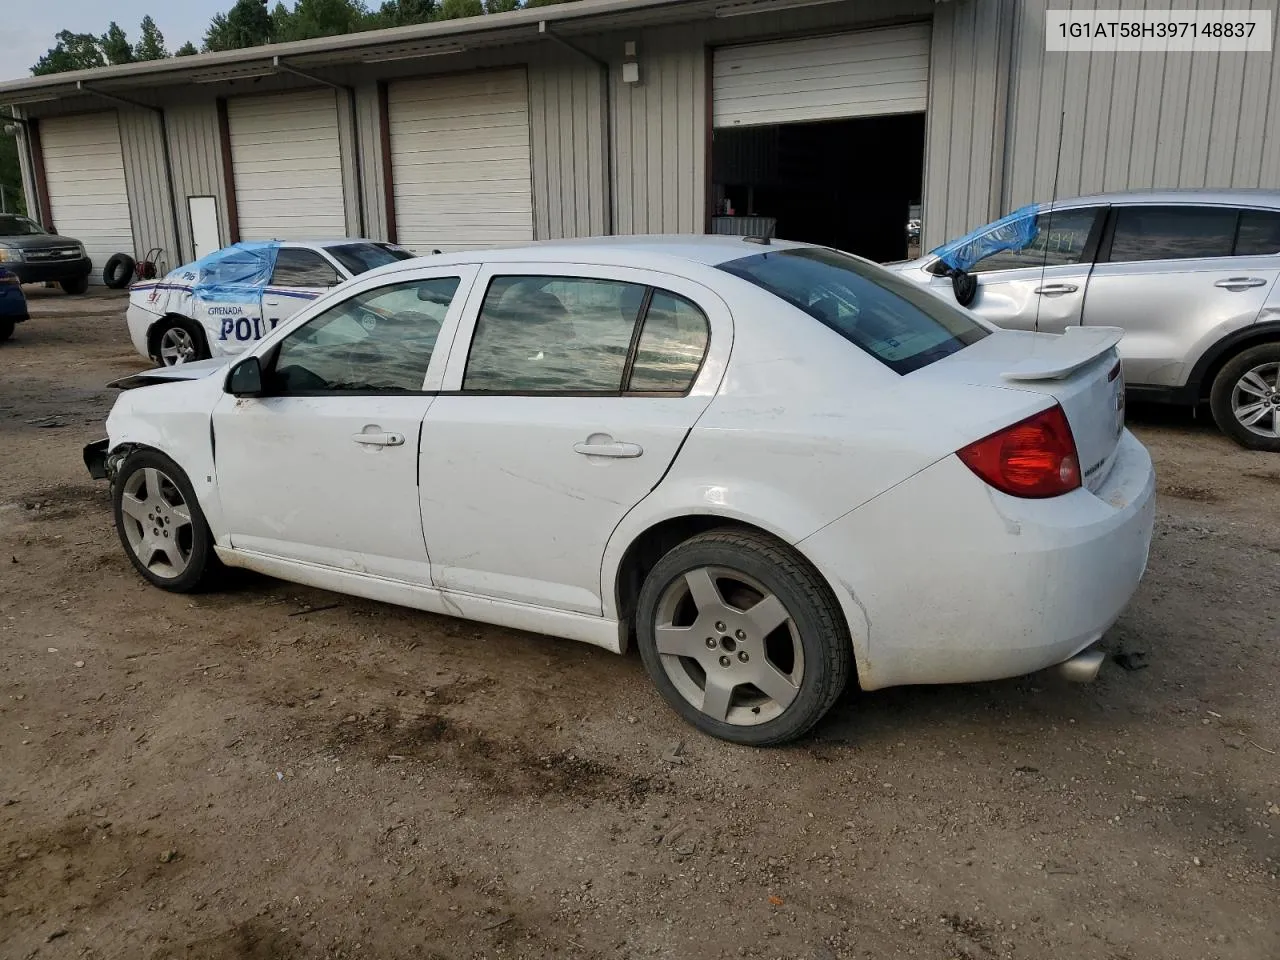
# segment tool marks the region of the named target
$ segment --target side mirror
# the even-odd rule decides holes
[[[225,391],[238,397],[255,397],[263,395],[264,391],[262,369],[258,356],[250,356],[235,364],[229,372],[225,385]]]

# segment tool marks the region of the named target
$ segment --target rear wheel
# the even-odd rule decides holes
[[[647,575],[637,605],[637,639],[646,670],[666,700],[690,723],[712,736],[739,743],[759,746],[780,744],[803,735],[824,716],[844,688],[853,669],[852,644],[838,602],[821,576],[788,548],[766,536],[750,531],[714,530],[687,540],[667,553]]]
[[[136,570],[153,585],[175,592],[189,592],[198,588],[219,564],[212,548],[212,537],[187,475],[171,459],[153,450],[139,450],[129,455],[121,466],[112,488],[114,515],[118,536]]]
[[[191,320],[181,317],[167,317],[158,324],[153,334],[153,353],[164,366],[172,366],[208,358],[210,355],[203,331]]]
[[[58,283],[67,295],[82,295],[87,292],[89,285],[88,276],[75,277],[62,280]]]
[[[1210,404],[1215,422],[1223,432],[1247,448],[1268,451],[1280,451],[1280,343],[1266,343],[1245,350],[1225,364],[1216,376],[1211,389]]]

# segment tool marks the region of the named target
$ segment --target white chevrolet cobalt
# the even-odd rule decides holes
[[[1063,336],[999,330],[892,272],[823,247],[722,237],[631,237],[449,254],[394,264],[361,276],[315,301],[235,359],[214,358],[130,377],[106,422],[109,438],[85,449],[90,472],[112,478],[115,520],[123,547],[142,576],[162,589],[192,591],[224,565],[419,609],[579,640],[622,652],[633,637],[654,684],[674,708],[704,732],[743,744],[776,744],[804,734],[824,715],[851,679],[863,688],[995,679],[1062,665],[1065,673],[1091,677],[1102,657],[1094,645],[1131,599],[1145,568],[1153,522],[1153,467],[1145,448],[1124,428],[1117,330],[1080,327]]]

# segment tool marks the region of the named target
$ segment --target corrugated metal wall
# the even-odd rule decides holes
[[[378,88],[376,83],[367,83],[356,86],[356,102],[358,143],[361,158],[363,187],[362,198],[364,207],[365,227],[364,235],[372,239],[387,240],[388,234],[384,195],[384,182],[380,136],[378,104]]]
[[[223,179],[220,141],[215,103],[211,100],[204,103],[192,103],[167,107],[165,116],[171,147],[171,155],[180,237],[181,256],[176,258],[175,266],[195,258],[187,198],[193,196],[214,196],[217,202],[220,236],[224,244],[229,243],[227,198]]]
[[[1015,8],[1021,0],[956,0],[938,5],[933,19],[921,244],[926,249],[999,216],[1002,204],[1000,186],[1002,175],[1008,81],[1008,59],[1013,40]]]
[[[121,108],[118,113],[123,161],[128,194],[136,256],[143,256],[153,247],[163,247],[167,264],[171,268],[185,262],[174,231],[167,177],[165,172],[161,120],[160,115],[150,110]]]
[[[1002,206],[1006,211],[1028,202],[1113,190],[1154,187],[1280,187],[1280,57],[1273,53],[1045,53],[1044,0],[1023,0],[1018,9],[1014,92],[1009,126]],[[1112,5],[1129,10],[1222,9],[1223,3],[1169,3],[1120,0]],[[1235,0],[1228,8],[1271,9],[1274,29],[1280,26],[1276,0]],[[1090,10],[1093,5],[1076,2],[1062,5]]]

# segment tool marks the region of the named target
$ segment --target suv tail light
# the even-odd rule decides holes
[[[1081,486],[1081,474],[1076,446],[1068,421],[1060,406],[1056,405],[973,443],[958,451],[957,456],[987,484],[1007,494],[1027,498],[1045,498],[1065,494]]]

